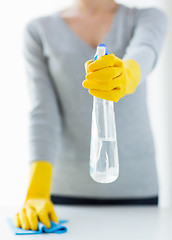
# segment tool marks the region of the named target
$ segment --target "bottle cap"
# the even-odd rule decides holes
[[[94,60],[96,60],[102,56],[106,55],[110,54],[109,53],[105,44],[100,44],[97,46],[97,50],[96,53],[94,57]]]

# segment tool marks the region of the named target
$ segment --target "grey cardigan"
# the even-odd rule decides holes
[[[153,138],[148,114],[146,98],[147,93],[146,86],[146,78],[155,66],[163,42],[166,29],[166,18],[164,13],[160,10],[155,8],[142,9],[125,7],[122,3],[119,7],[115,16],[110,30],[105,37],[103,42],[107,45],[108,51],[123,59],[131,58],[136,60],[139,64],[141,68],[141,81],[134,94],[125,96],[118,103],[114,103],[116,118],[120,170],[119,177],[115,182],[108,184],[100,184],[93,181],[89,174],[90,133],[91,128],[92,97],[88,92],[88,90],[82,87],[82,82],[85,78],[85,72],[84,65],[85,61],[93,58],[96,50],[85,42],[77,35],[73,31],[61,17],[58,12],[54,12],[48,15],[34,18],[28,21],[24,30],[24,41],[23,52],[26,69],[27,83],[30,101],[29,118],[29,132],[30,162],[42,160],[46,160],[53,164],[53,180],[51,193],[55,195],[89,197],[100,198],[126,198],[151,197],[158,194],[158,183],[155,159],[155,154]]]

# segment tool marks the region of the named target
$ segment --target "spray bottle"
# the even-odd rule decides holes
[[[114,105],[113,101],[109,101],[95,97],[93,97],[92,123],[91,130],[90,154],[90,174],[94,181],[101,183],[110,183],[114,181],[118,178],[119,172],[118,148],[117,143],[116,127],[115,118]],[[95,55],[94,60],[96,60],[102,56],[109,54],[105,44],[99,44]]]

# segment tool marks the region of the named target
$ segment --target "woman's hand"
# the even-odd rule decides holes
[[[44,160],[40,160],[38,161],[32,162],[30,172],[30,180],[26,198],[24,205],[19,212],[15,215],[14,219],[14,223],[16,227],[20,227],[26,230],[37,230],[38,228],[38,220],[44,224],[47,228],[50,228],[50,220],[55,222],[58,223],[58,220],[56,214],[54,210],[53,204],[50,199],[50,190],[52,174],[52,165],[48,162]]]
[[[51,224],[50,225],[50,220],[54,222],[58,223],[58,221],[54,208],[53,204],[51,201],[51,200],[44,198],[36,198],[34,199],[28,199],[25,203],[22,209],[15,215],[14,219],[14,223],[16,227],[20,227],[26,230],[28,230],[30,229],[35,231],[38,230],[38,220],[42,222],[47,228],[50,228]]]
[[[120,98],[124,97],[126,94],[130,94],[134,92],[140,80],[140,68],[137,62],[131,59],[128,59],[123,61],[119,58],[113,54],[109,54],[101,57],[95,61],[94,60],[90,60],[85,63],[86,75],[86,80],[82,82],[83,87],[89,89],[89,93],[94,96],[100,98],[113,101],[118,102]]]

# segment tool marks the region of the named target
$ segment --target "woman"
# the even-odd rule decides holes
[[[50,220],[57,222],[58,220],[53,207],[53,203],[85,204],[149,204],[158,205],[158,185],[153,138],[148,115],[146,99],[146,78],[156,64],[165,33],[166,19],[163,12],[155,8],[142,9],[126,7],[111,0],[76,0],[71,7],[60,12],[30,20],[26,26],[24,38],[24,54],[26,61],[26,67],[31,104],[30,115],[30,158],[31,168],[30,181],[24,206],[16,215],[14,221],[16,226],[26,229],[36,230],[38,225],[38,219],[50,228]],[[120,166],[120,174],[118,180],[109,184],[98,184],[91,179],[88,172],[92,102],[92,95],[105,99],[114,101],[115,106]],[[93,63],[93,59],[98,43],[105,43],[111,54],[104,56]],[[102,76],[106,76],[107,81],[103,81]],[[52,167],[53,173],[52,187],[51,189]],[[85,61],[86,81],[84,66]]]

